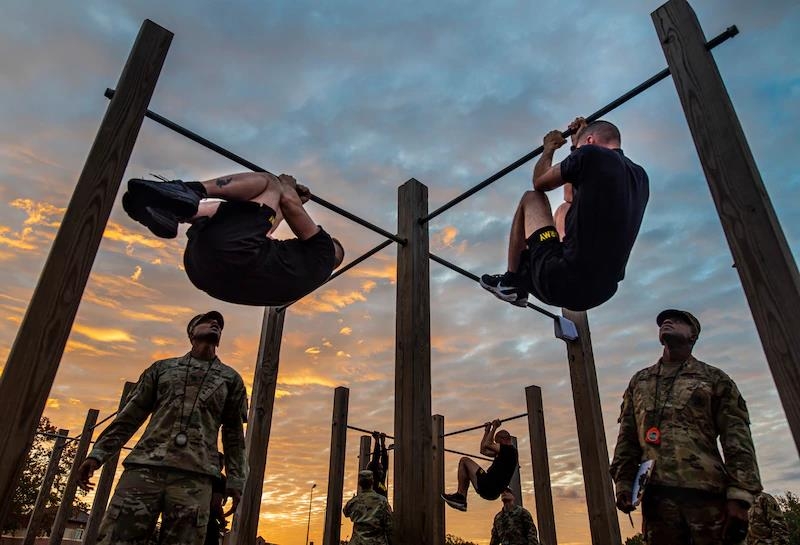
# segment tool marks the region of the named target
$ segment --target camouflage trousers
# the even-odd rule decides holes
[[[212,477],[172,469],[141,466],[128,466],[123,472],[105,514],[98,536],[98,545],[143,545],[149,542],[154,533],[159,514],[162,518],[158,539],[158,543],[173,545],[203,545],[209,517],[212,488]]]
[[[645,496],[643,508],[643,533],[645,541],[648,545],[722,545],[725,520],[725,499],[700,492],[694,495],[691,491],[680,494],[661,494],[655,491],[648,490]]]

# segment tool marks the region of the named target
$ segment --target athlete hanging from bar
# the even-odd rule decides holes
[[[293,177],[285,174],[277,176],[267,173],[241,173],[202,182],[162,181],[131,179],[123,199],[123,207],[130,217],[146,226],[156,235],[163,238],[175,238],[180,221],[191,223],[184,255],[185,270],[191,282],[198,288],[218,299],[237,304],[261,306],[280,306],[298,299],[319,287],[342,262],[345,253],[341,243],[313,221],[303,207],[311,195],[308,188],[297,183]],[[278,225],[284,219],[297,238],[284,240],[270,238]],[[207,197],[223,201],[211,201]]]
[[[621,139],[618,128],[607,121],[597,121],[587,124],[583,118],[578,118],[568,127],[575,131],[572,137],[572,153],[559,164],[552,165],[554,152],[566,142],[559,131],[553,130],[544,137],[544,150],[533,171],[533,191],[528,191],[523,195],[512,222],[509,240],[507,273],[481,276],[480,284],[497,297],[518,306],[526,306],[529,292],[544,303],[579,311],[596,307],[612,297],[624,276],[626,264],[638,233],[649,196],[649,181],[644,169],[627,158],[620,149]],[[566,202],[558,209],[554,218],[546,192],[564,186]]]
[[[371,460],[368,464],[366,469],[371,470],[374,476],[373,483],[373,490],[379,494],[388,498],[388,490],[386,484],[386,480],[388,468],[388,451],[385,444],[386,434],[375,431],[372,435],[374,442],[374,447]]]

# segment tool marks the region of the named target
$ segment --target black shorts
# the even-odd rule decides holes
[[[546,304],[565,308],[576,311],[584,311],[597,306],[610,299],[617,290],[617,284],[610,285],[596,285],[591,270],[584,271],[568,262],[564,257],[564,248],[554,227],[544,227],[533,233],[527,240],[527,248],[521,255],[520,274],[527,279],[526,289],[536,298]]]
[[[476,475],[477,486],[476,487],[476,492],[484,499],[491,501],[497,499],[508,485],[508,483],[501,483],[480,467]]]
[[[322,229],[308,239],[275,240],[266,236],[275,218],[275,213],[270,207],[252,202],[231,202],[222,202],[214,216],[197,220],[187,233],[188,240],[184,256],[184,265],[190,281],[198,288],[215,298],[232,303],[259,306],[279,306],[303,297],[324,283],[332,272],[334,263],[334,246],[330,236]]]

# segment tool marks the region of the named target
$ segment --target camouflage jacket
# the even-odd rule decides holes
[[[218,477],[220,473],[217,451],[219,431],[221,426],[228,487],[242,491],[246,476],[243,425],[247,412],[247,397],[242,378],[238,373],[215,357],[211,362],[196,359],[188,355],[157,361],[142,374],[125,406],[100,436],[88,456],[96,459],[101,463],[124,446],[149,416],[150,420],[142,436],[124,462],[125,466],[134,465],[168,467]],[[188,437],[188,443],[182,447],[175,444],[175,435],[184,430]]]
[[[361,491],[347,502],[343,510],[344,515],[353,521],[353,531],[348,545],[391,545],[391,541],[393,528],[392,523],[392,511],[386,498],[370,489],[366,491]]]
[[[746,543],[750,545],[789,545],[788,529],[782,512],[775,498],[766,493],[762,493],[757,496],[749,514],[749,530]]]
[[[515,505],[511,510],[507,511],[503,509],[495,516],[491,536],[490,545],[539,545],[538,534],[531,515],[529,511],[522,507]]]
[[[745,402],[732,379],[722,371],[690,356],[678,373],[662,370],[663,376],[659,379],[660,362],[635,374],[624,394],[619,422],[620,426],[611,472],[618,491],[630,491],[640,462],[649,459],[656,461],[650,483],[665,486],[688,488],[723,494],[729,499],[739,499],[751,504],[762,488],[749,426],[749,417]],[[644,439],[647,429],[657,425],[661,433],[661,445],[647,444]],[[656,380],[660,380],[658,407],[655,407]],[[717,446],[718,436],[724,455],[724,463]],[[669,396],[671,377],[671,372],[675,381]],[[663,406],[663,413],[659,425],[658,416]]]

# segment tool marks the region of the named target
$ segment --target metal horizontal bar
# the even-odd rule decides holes
[[[356,431],[358,431],[371,435],[378,430],[372,430],[372,431],[362,428],[350,425],[347,425],[347,428]],[[386,435],[386,438],[394,440],[394,437],[390,435]]]
[[[183,136],[253,171],[272,174],[267,170],[220,146],[192,131],[148,109],[145,116]],[[405,240],[359,217],[354,214],[311,193],[310,200],[358,224],[398,243],[405,244]],[[114,90],[107,88],[104,95],[110,99],[114,96]]]
[[[485,424],[475,426],[455,431],[443,434],[442,438],[455,435],[484,428]],[[523,413],[508,418],[500,419],[501,424],[502,423],[522,418],[527,417],[528,413]]]
[[[459,451],[445,448],[444,451],[450,453],[456,454],[469,457],[469,458],[492,462],[494,461],[494,459],[486,457],[473,455],[468,453],[466,453]]]
[[[539,147],[499,171],[438,208],[419,220],[420,223],[427,222],[474,194],[536,157],[543,152],[543,145]],[[587,122],[593,122],[643,92],[670,75],[669,69],[665,68],[641,84],[635,87],[587,117]],[[722,33],[706,43],[706,47],[710,50],[739,33],[738,29],[735,25],[728,28]],[[565,138],[572,135],[574,131],[568,129],[561,134]]]
[[[65,437],[60,435],[47,432],[35,432],[39,435],[50,438],[63,438]],[[66,447],[67,444],[72,441],[78,440],[82,437],[77,436],[75,437],[67,437],[63,446]],[[123,446],[121,449],[126,450],[133,450],[132,447]],[[96,441],[90,441],[90,444],[96,443]]]
[[[479,277],[476,275],[432,253],[429,253],[429,258],[434,261],[460,274],[477,282],[479,282]],[[538,312],[555,320],[556,320],[560,317],[543,308],[528,302],[526,306]]]
[[[354,260],[345,266],[342,267],[333,273],[321,286],[326,284],[354,267],[380,251],[394,242],[390,240],[386,240]],[[298,299],[279,308],[279,312],[284,310],[301,299]]]

